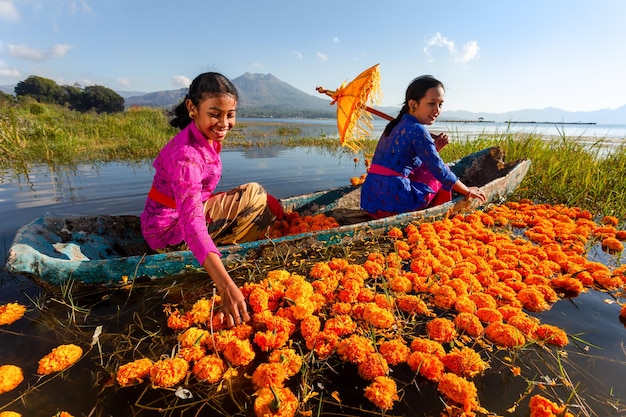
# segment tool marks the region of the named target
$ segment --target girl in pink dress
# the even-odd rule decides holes
[[[222,173],[220,154],[222,143],[228,132],[235,125],[238,94],[233,84],[221,74],[209,72],[201,74],[194,79],[185,98],[174,110],[175,117],[170,124],[181,129],[162,149],[154,162],[155,173],[151,189],[141,216],[142,233],[148,244],[154,249],[164,249],[184,242],[213,280],[222,298],[222,312],[227,326],[232,326],[250,319],[243,294],[229,275],[221,260],[221,255],[216,245],[240,243],[257,239],[271,224],[276,216],[270,207],[281,216],[280,204],[257,183],[248,183],[227,192],[214,194]]]

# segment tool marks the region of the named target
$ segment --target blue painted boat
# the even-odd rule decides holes
[[[140,233],[138,216],[108,216],[104,215],[84,216],[69,215],[63,216],[46,214],[21,228],[17,233],[9,251],[6,266],[8,271],[28,275],[57,286],[70,279],[90,284],[116,284],[127,277],[131,280],[143,276],[158,278],[184,273],[190,267],[199,268],[199,264],[188,250],[159,253],[150,250]],[[481,205],[476,199],[469,200],[457,194],[450,202],[428,209],[372,220],[359,209],[360,186],[346,186],[279,200],[286,211],[298,211],[301,215],[322,213],[336,218],[341,226],[337,228],[219,247],[226,263],[237,262],[247,257],[261,256],[263,249],[285,247],[340,244],[347,239],[366,239],[395,227],[403,227],[413,221],[426,221],[452,213],[475,209]],[[518,187],[529,169],[530,160],[523,160],[505,163],[500,148],[494,147],[476,152],[450,164],[451,168],[467,185],[480,185],[487,197],[487,203],[502,203]]]

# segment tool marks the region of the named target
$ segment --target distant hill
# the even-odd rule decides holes
[[[330,106],[330,100],[308,94],[282,81],[270,74],[256,74],[246,73],[232,80],[239,93],[238,117],[292,117],[315,118],[331,118],[336,116],[336,109]],[[126,107],[137,105],[170,108],[179,103],[186,93],[187,89],[180,89],[157,92],[126,98],[125,103]]]

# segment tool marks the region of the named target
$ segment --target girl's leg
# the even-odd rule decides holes
[[[234,244],[256,240],[271,226],[275,216],[269,208],[267,194],[263,187],[256,183],[252,182],[240,186],[232,190],[214,195],[205,203],[205,211],[209,233],[216,245]]]

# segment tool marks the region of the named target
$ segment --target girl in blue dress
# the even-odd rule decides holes
[[[484,202],[487,197],[479,187],[469,187],[461,182],[440,157],[439,152],[448,142],[447,134],[432,135],[425,127],[434,123],[440,113],[445,93],[443,84],[432,76],[426,75],[414,79],[407,88],[404,104],[398,116],[387,125],[378,143],[361,192],[361,208],[377,218],[405,212],[418,210],[443,203],[450,200],[452,190],[471,198],[476,198]]]

